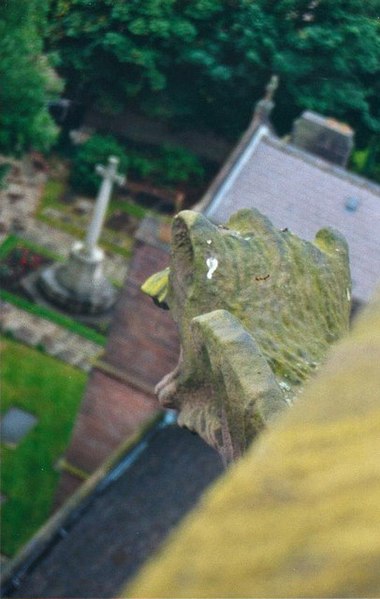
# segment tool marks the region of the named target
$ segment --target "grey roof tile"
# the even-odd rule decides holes
[[[78,515],[73,514],[73,523],[64,524],[66,533],[51,544],[29,571],[25,571],[23,564],[19,570],[24,573],[17,588],[8,581],[5,589],[6,597],[74,599],[120,597],[120,590],[152,553],[156,551],[165,538],[187,512],[192,509],[208,485],[224,471],[219,455],[197,436],[176,426],[158,427],[135,462],[124,472],[122,463],[116,465],[115,472],[121,467],[119,478],[111,473],[110,484],[103,487],[78,508]],[[15,579],[20,576],[16,572]]]
[[[240,168],[237,177],[235,169],[239,169],[239,162],[231,163],[230,169],[225,169],[225,175],[213,197],[209,198],[207,206],[201,205],[206,215],[216,223],[225,222],[233,212],[241,208],[255,207],[268,216],[278,228],[286,227],[305,239],[312,240],[319,229],[328,226],[338,229],[346,238],[349,244],[354,297],[360,301],[367,301],[380,279],[380,190],[379,186],[277,139],[267,132],[262,137],[247,161]],[[358,198],[357,211],[348,211],[344,202],[351,197]],[[231,176],[235,179],[230,187],[226,183]]]

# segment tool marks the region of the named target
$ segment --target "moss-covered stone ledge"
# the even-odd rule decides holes
[[[320,230],[312,244],[301,239],[287,230],[277,230],[267,218],[255,210],[243,210],[232,216],[226,226],[215,226],[202,215],[192,211],[182,211],[173,221],[171,267],[151,277],[143,286],[143,290],[154,298],[157,303],[168,306],[179,328],[182,349],[178,367],[158,384],[157,391],[161,406],[178,409],[180,424],[198,432],[207,442],[219,450],[227,463],[243,454],[257,432],[294,400],[305,381],[324,359],[329,346],[347,332],[350,312],[350,279],[347,244],[339,233],[330,229]]]
[[[125,591],[123,596],[136,598],[247,597],[379,597],[380,583],[380,294],[357,319],[351,334],[333,348],[327,361],[315,378],[306,385],[302,396],[293,407],[281,416],[270,430],[264,432],[246,454],[210,491],[199,506],[173,535],[160,554],[145,567],[138,577]]]

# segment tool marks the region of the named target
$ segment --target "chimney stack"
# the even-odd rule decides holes
[[[335,120],[310,111],[305,111],[294,123],[290,141],[294,146],[321,157],[330,162],[345,168],[354,144],[353,141],[354,132],[348,125]]]

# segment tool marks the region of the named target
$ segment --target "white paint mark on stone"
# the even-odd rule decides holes
[[[210,239],[208,239],[207,242],[208,245],[211,245],[212,244],[212,240]]]
[[[206,259],[206,264],[209,270],[208,269],[207,275],[207,279],[212,279],[214,273],[218,266],[218,260],[214,257],[210,257]]]

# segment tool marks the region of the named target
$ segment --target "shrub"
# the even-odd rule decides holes
[[[95,170],[96,164],[101,163],[105,164],[110,155],[117,156],[120,160],[119,170],[125,174],[127,170],[131,179],[148,179],[159,185],[171,185],[192,180],[196,183],[201,182],[205,174],[204,169],[200,161],[194,154],[183,148],[169,145],[165,145],[159,150],[146,150],[134,149],[130,151],[123,148],[116,139],[111,136],[94,135],[78,149],[72,168],[71,182],[76,191],[88,194],[95,195],[99,186],[100,179]]]
[[[83,193],[92,195],[96,194],[101,180],[99,176],[95,171],[95,166],[100,163],[105,165],[111,155],[119,158],[120,162],[119,168],[120,172],[125,173],[129,162],[124,149],[113,136],[108,136],[94,135],[79,148],[74,159],[72,169],[70,181],[76,191]]]
[[[368,146],[361,150],[354,151],[350,160],[350,165],[353,170],[362,176],[370,178],[377,182],[380,182],[380,135],[373,136]]]
[[[166,145],[162,149],[162,154],[159,160],[159,168],[162,179],[167,183],[186,182],[192,179],[196,182],[200,182],[203,178],[205,173],[202,165],[199,159],[194,154],[183,148]]]
[[[4,163],[0,164],[0,189],[4,188],[5,186],[5,181],[8,174],[11,169],[11,164],[7,163]]]
[[[128,155],[130,171],[131,178],[143,179],[151,177],[157,170],[157,159],[152,158],[144,156],[138,153],[132,153]]]

